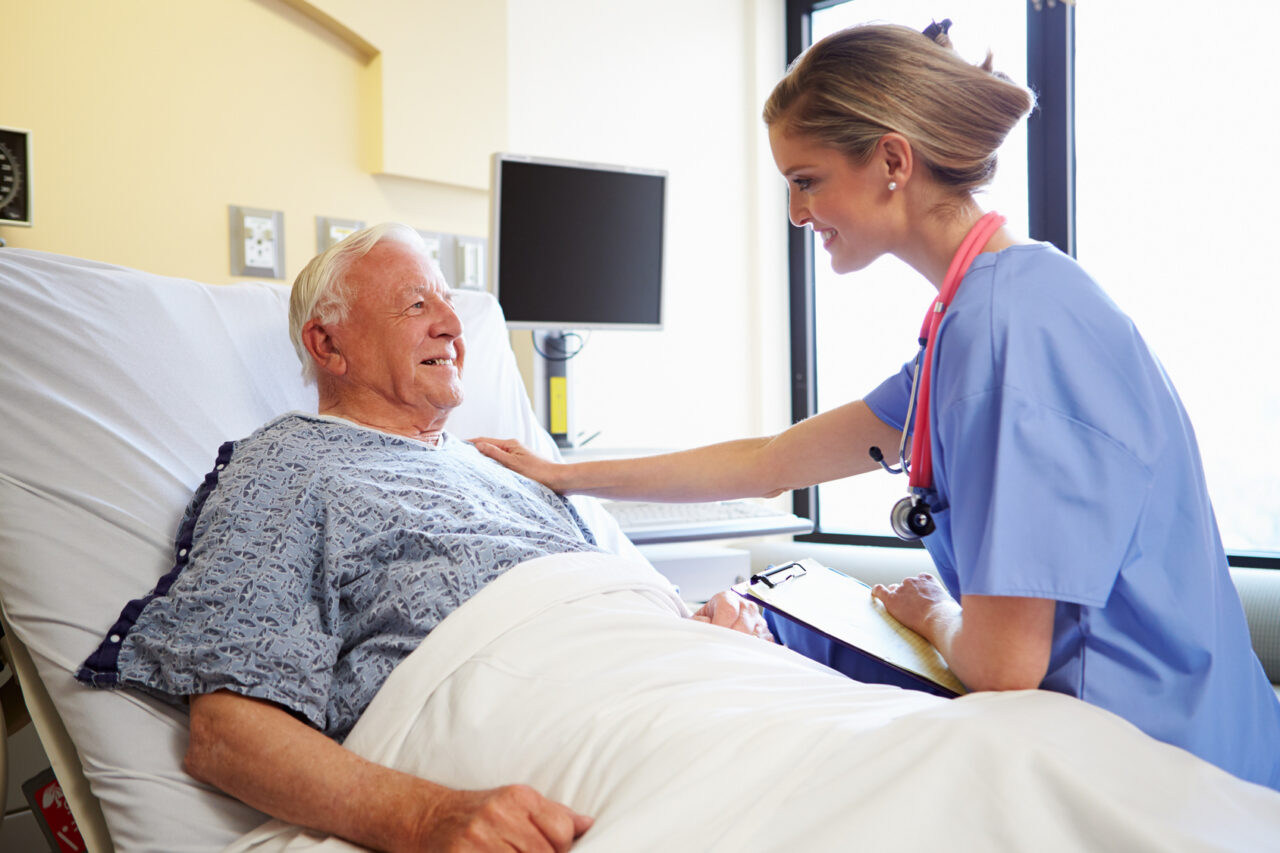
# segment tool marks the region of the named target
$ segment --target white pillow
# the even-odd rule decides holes
[[[190,494],[208,471],[221,442],[242,437],[276,414],[316,408],[315,389],[305,385],[287,333],[288,287],[264,282],[214,286],[73,258],[19,249],[1,249],[0,259],[0,382],[4,438],[0,443],[0,600],[15,633],[28,648],[75,745],[117,850],[174,853],[217,850],[263,819],[261,814],[189,777],[180,769],[187,738],[185,713],[131,690],[94,690],[74,681],[73,674],[114,622],[125,603],[146,594],[172,563],[172,539]],[[457,436],[510,435],[551,454],[555,446],[534,419],[514,361],[500,309],[488,294],[460,290],[454,295],[467,338],[466,400],[447,425]],[[606,513],[589,502],[581,504],[603,545],[635,551]]]

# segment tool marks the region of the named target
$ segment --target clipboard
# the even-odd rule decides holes
[[[924,638],[894,619],[871,593],[871,587],[863,582],[810,559],[776,565],[731,588],[735,593],[849,647],[868,655],[907,675],[925,681],[952,697],[962,695],[968,691],[946,664],[940,653]]]

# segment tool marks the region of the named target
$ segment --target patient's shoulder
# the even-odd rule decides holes
[[[246,437],[225,443],[219,450],[212,466],[197,489],[187,509],[188,516],[218,508],[231,512],[242,512],[255,506],[266,510],[286,504],[301,503],[323,475],[326,454],[317,450],[324,446],[316,425],[298,417],[286,415],[273,420]]]

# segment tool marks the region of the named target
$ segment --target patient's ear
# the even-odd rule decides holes
[[[332,334],[316,318],[306,322],[302,328],[300,335],[303,345],[314,360],[317,371],[339,376],[346,374],[347,364]]]

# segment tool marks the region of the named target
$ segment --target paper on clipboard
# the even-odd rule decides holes
[[[968,691],[950,670],[938,651],[925,639],[890,616],[882,604],[871,595],[871,588],[863,582],[809,559],[804,559],[755,576],[749,581],[733,586],[734,591],[836,640],[873,656],[895,667],[932,682],[958,695]]]

